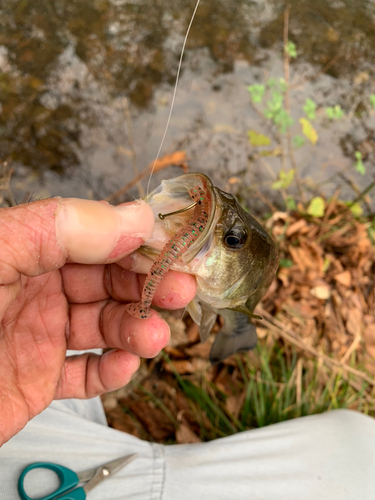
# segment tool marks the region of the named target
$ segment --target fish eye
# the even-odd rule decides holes
[[[236,228],[232,228],[225,236],[224,241],[227,246],[228,247],[232,249],[239,249],[243,247],[246,241],[247,237],[247,233],[244,231],[240,229]]]

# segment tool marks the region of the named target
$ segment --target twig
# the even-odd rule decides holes
[[[126,184],[121,188],[106,198],[106,201],[111,202],[117,199],[124,194],[141,180],[146,176],[151,173],[151,170],[152,166],[149,166],[144,169],[131,181]]]
[[[338,175],[352,190],[356,196],[358,196],[360,192],[360,191],[356,184],[348,177],[342,172],[341,171]]]
[[[326,355],[321,353],[313,347],[308,345],[300,338],[296,338],[285,326],[285,325],[274,318],[266,311],[259,307],[255,310],[263,317],[263,323],[267,325],[270,329],[274,331],[281,337],[288,342],[307,352],[316,358],[322,360],[327,365],[336,367],[354,375],[359,378],[366,381],[370,386],[375,386],[375,380],[367,376],[364,372],[355,369],[338,360],[333,359]]]
[[[367,191],[366,191],[368,187],[364,190],[363,195],[360,191],[357,185],[348,177],[343,173],[339,173],[339,177],[350,187],[357,196],[356,200],[359,201],[361,198],[366,207],[366,208],[368,212],[371,210],[371,206],[369,204],[366,199],[363,199],[367,193]],[[351,202],[350,203],[349,207],[352,207],[356,202],[355,200]],[[370,186],[370,190],[372,189]]]
[[[286,85],[285,96],[285,109],[289,117],[291,113],[290,100],[289,90],[290,78],[290,57],[287,51],[288,38],[289,22],[289,15],[291,7],[289,3],[284,13],[284,77]],[[294,175],[297,187],[301,199],[304,203],[306,201],[299,176],[293,150],[291,133],[290,129],[286,129],[286,133],[288,154],[293,168],[296,175]]]
[[[302,358],[299,358],[297,362],[296,368],[297,372],[296,381],[296,402],[299,407],[301,405],[302,397],[302,374],[303,362]]]
[[[284,171],[286,171],[286,157],[282,134],[280,132],[279,137],[279,145],[281,152],[281,169]]]
[[[353,206],[356,203],[362,200],[375,186],[375,180],[367,186],[357,197],[356,199],[351,202],[348,206],[349,208]]]
[[[276,175],[273,171],[269,164],[261,157],[263,156],[258,155],[257,157],[264,166],[267,171],[272,179],[276,180]],[[284,202],[286,206],[287,196],[287,195],[284,189],[280,189],[279,191],[284,201]],[[282,146],[281,144],[281,148],[282,150]]]
[[[264,160],[262,156],[258,155],[257,156],[256,158],[260,160],[260,161],[264,166],[272,179],[275,180],[277,179],[277,177],[275,173],[267,162]]]
[[[322,220],[322,224],[319,227],[318,232],[316,236],[316,239],[320,237],[324,229],[326,229],[327,225],[329,225],[329,218],[331,215],[333,211],[336,206],[339,195],[342,189],[338,188],[334,193],[325,210],[324,216]]]
[[[343,172],[347,172],[353,168],[354,164],[350,164],[350,165],[344,168],[336,162],[325,162],[321,164],[321,168],[324,168],[330,164],[335,166],[341,169],[339,172],[336,172],[332,174],[327,178],[315,184],[315,189],[317,189],[331,182]]]
[[[269,380],[264,379],[261,377],[260,376],[258,371],[256,374],[256,375],[250,373],[248,374],[249,378],[261,383],[266,384],[283,389],[285,388],[287,384],[285,383],[277,382]]]
[[[272,213],[274,213],[278,211],[276,207],[263,195],[259,189],[257,189],[255,193],[256,197],[257,195],[259,199],[271,209]]]
[[[351,355],[358,347],[361,341],[361,337],[362,339],[360,332],[357,332],[357,333],[353,341],[341,359],[342,364],[343,363],[346,363],[349,359]]]

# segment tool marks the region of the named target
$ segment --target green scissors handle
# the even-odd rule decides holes
[[[57,474],[60,480],[60,487],[52,493],[38,500],[53,500],[59,498],[59,500],[86,500],[86,493],[82,487],[77,488],[68,493],[65,493],[79,484],[79,476],[72,470],[60,465],[47,462],[35,462],[25,468],[19,478],[18,485],[18,491],[22,500],[34,500],[26,494],[24,487],[24,480],[27,473],[32,470],[38,468],[47,469],[51,470]]]

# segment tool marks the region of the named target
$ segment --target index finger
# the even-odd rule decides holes
[[[139,275],[123,268],[116,263],[108,265],[92,266],[73,264],[68,264],[61,269],[66,296],[71,304],[80,304],[91,303],[112,298],[117,301],[121,302],[140,301],[146,275]],[[178,309],[186,306],[196,295],[196,281],[194,276],[173,271],[169,271],[158,286],[152,303],[159,307],[170,309]]]

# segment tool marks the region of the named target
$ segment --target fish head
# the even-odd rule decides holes
[[[209,235],[191,266],[196,276],[198,287],[198,296],[207,303],[216,308],[230,308],[251,314],[260,299],[268,288],[274,277],[278,264],[278,259],[275,243],[265,229],[247,212],[243,209],[236,197],[215,187],[216,216]]]

